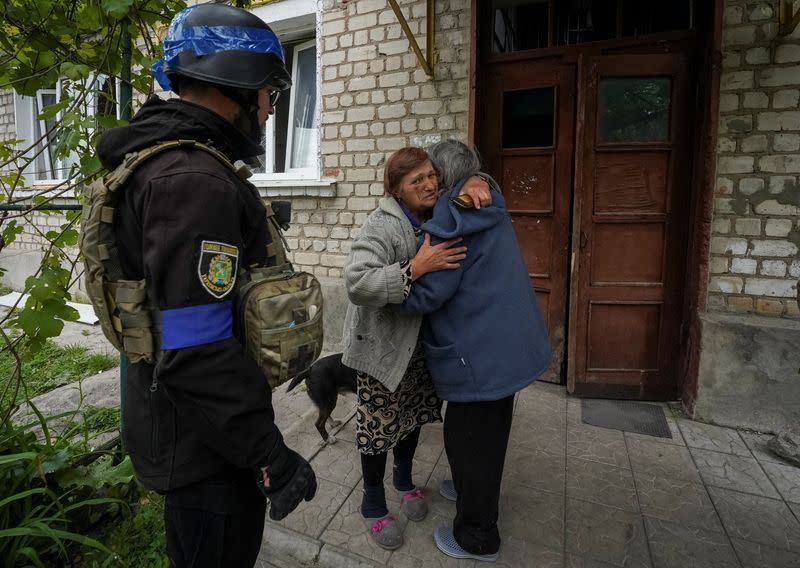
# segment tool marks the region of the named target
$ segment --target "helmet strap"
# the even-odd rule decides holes
[[[219,85],[214,85],[223,95],[237,103],[240,107],[242,112],[238,121],[234,124],[247,135],[257,144],[261,144],[263,136],[262,129],[258,119],[259,104],[258,101],[259,96],[257,90],[244,89]]]

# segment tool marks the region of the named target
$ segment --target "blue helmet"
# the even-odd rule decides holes
[[[209,3],[187,8],[175,15],[163,40],[164,57],[152,66],[152,73],[163,89],[178,92],[180,81],[170,81],[171,76],[183,76],[214,84],[237,89],[258,90],[268,85],[282,92],[292,86],[291,77],[285,66],[284,52],[277,37],[267,24],[250,12],[228,5]]]

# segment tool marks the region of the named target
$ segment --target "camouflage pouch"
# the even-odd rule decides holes
[[[323,340],[323,298],[320,283],[313,275],[303,272],[296,272],[288,262],[277,266],[257,268],[242,271],[236,297],[237,323],[237,337],[264,372],[271,388],[279,386],[291,378],[308,369],[321,352]]]

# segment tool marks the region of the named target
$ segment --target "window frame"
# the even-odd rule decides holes
[[[318,176],[320,155],[319,148],[319,112],[318,101],[319,97],[315,97],[314,119],[317,142],[315,146],[316,160],[316,164],[306,168],[292,168],[291,165],[293,143],[293,139],[295,134],[295,126],[292,124],[296,105],[296,89],[292,88],[290,91],[290,100],[288,113],[289,121],[287,128],[287,140],[286,144],[287,150],[285,158],[284,171],[287,173],[298,174],[304,179],[314,179],[307,176]],[[316,56],[317,43],[315,38],[293,46],[292,77],[293,83],[297,84],[297,79],[299,56],[299,52],[313,48]],[[314,73],[319,87],[318,74]],[[315,93],[319,90],[315,87]]]
[[[60,101],[64,88],[64,78],[59,78],[53,87],[40,89],[32,96],[22,96],[14,93],[14,116],[18,148],[29,147],[36,140],[47,133],[47,121],[38,117],[44,107],[43,96],[54,94],[56,102]],[[59,185],[68,179],[63,173],[71,167],[69,158],[52,159],[51,141],[48,140],[39,156],[21,171],[26,180],[24,186],[29,187]],[[97,117],[99,96],[94,88],[86,97],[85,106],[87,112],[86,116]],[[120,118],[119,101],[120,78],[114,78],[114,95],[117,102],[115,109],[116,119]],[[87,84],[96,84],[108,78],[104,75],[92,74],[85,80]],[[59,111],[53,119],[57,121],[61,119],[63,111]],[[28,153],[36,153],[37,147],[32,147]],[[39,167],[40,159],[45,165],[44,169]],[[37,125],[40,133],[36,135]]]
[[[322,177],[321,134],[321,117],[322,113],[320,52],[321,44],[317,22],[317,8],[315,0],[284,0],[279,2],[253,7],[250,11],[268,23],[283,44],[299,40],[301,42],[291,48],[297,52],[301,46],[309,46],[313,43],[316,47],[316,60],[315,69],[316,89],[315,120],[316,130],[316,153],[312,166],[308,168],[289,169],[285,167],[291,159],[290,145],[293,127],[287,126],[287,153],[284,164],[285,172],[275,172],[275,122],[272,116],[267,122],[265,129],[265,172],[254,173],[250,181],[269,196],[282,195],[317,195],[320,191],[327,194],[335,180]],[[289,114],[290,120],[294,109],[294,89],[289,92]],[[291,74],[294,82],[296,75],[296,59],[293,59]]]

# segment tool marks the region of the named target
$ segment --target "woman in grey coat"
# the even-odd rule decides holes
[[[412,482],[412,463],[422,425],[441,420],[441,403],[434,390],[419,341],[422,316],[402,314],[396,308],[408,294],[412,281],[428,272],[456,268],[467,252],[456,238],[431,247],[428,237],[418,249],[419,225],[427,218],[436,202],[438,190],[437,176],[424,149],[403,147],[387,160],[384,173],[385,196],[368,218],[354,242],[345,270],[345,280],[350,303],[346,314],[343,335],[344,350],[343,363],[357,371],[356,445],[361,455],[364,489],[361,509],[369,534],[376,544],[387,549],[399,548],[403,541],[401,531],[387,509],[383,482],[388,450],[394,453],[393,484],[399,494],[402,512],[412,521],[421,521],[428,514],[423,491]],[[488,184],[476,177],[465,186],[464,192],[480,203],[489,200]]]

